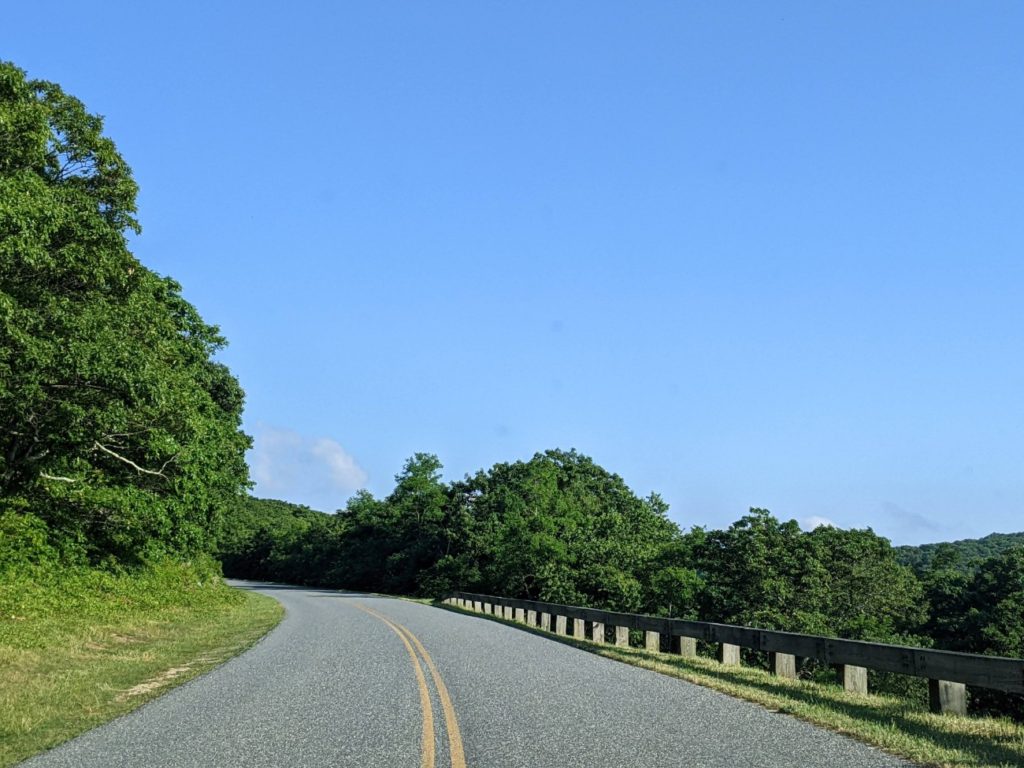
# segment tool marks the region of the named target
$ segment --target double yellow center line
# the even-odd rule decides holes
[[[451,768],[466,768],[463,746],[455,712],[446,686],[431,657],[417,637],[407,628],[374,610],[357,602],[352,602],[353,606],[380,620],[399,636],[409,654],[416,676],[423,719],[421,751],[421,768],[434,768],[436,757],[433,708],[427,683],[420,661],[421,656],[431,676],[442,708],[448,739]]]

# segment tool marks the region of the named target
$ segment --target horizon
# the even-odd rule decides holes
[[[1017,209],[1024,196],[1022,6],[1004,1],[959,5],[865,3],[839,9],[806,2],[687,8],[665,3],[629,10],[609,3],[506,7],[474,4],[283,8],[187,3],[152,10],[116,1],[97,8],[59,1],[56,6],[11,8],[0,57],[84,101],[136,174],[142,232],[130,245],[143,264],[178,281],[206,321],[219,325],[231,344],[220,356],[247,392],[244,428],[257,441],[248,459],[256,494],[333,511],[363,487],[381,497],[413,452],[434,453],[445,466],[445,481],[552,448],[577,448],[642,496],[657,491],[680,527],[724,528],[756,506],[782,519],[873,530],[898,545],[972,539],[1017,528],[1024,504],[1024,416],[1021,350],[1024,222]]]

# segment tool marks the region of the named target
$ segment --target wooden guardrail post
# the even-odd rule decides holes
[[[526,623],[525,609],[521,608],[514,608],[514,620],[519,623]]]
[[[601,622],[592,622],[591,633],[592,642],[600,644],[605,643],[605,625]]]
[[[563,615],[555,615],[555,633],[562,636],[567,635],[567,617]]]
[[[540,617],[540,628],[548,632],[552,631],[552,615],[548,612],[541,612]]]
[[[845,664],[839,664],[837,670],[837,675],[841,681],[845,690],[851,692],[861,694],[867,694],[868,690],[867,669],[864,667]]]
[[[615,645],[621,647],[629,647],[629,628],[624,626],[615,626]]]
[[[719,662],[725,665],[738,665],[741,663],[740,656],[740,646],[728,643],[720,643],[718,650],[718,658]]]
[[[652,652],[660,652],[661,638],[660,633],[647,630],[649,631],[645,631],[645,650]]]
[[[929,694],[930,708],[933,713],[963,715],[967,714],[966,684],[939,680],[929,679]]]
[[[692,658],[697,657],[696,638],[681,636],[674,636],[672,640],[672,648],[673,652],[687,658]]]
[[[483,612],[483,603],[480,601],[473,601],[473,610],[476,612]]]
[[[532,627],[536,627],[537,623],[537,610],[528,609],[526,613],[526,623]]]
[[[795,655],[776,652],[771,652],[769,656],[771,670],[774,675],[781,677],[793,679],[797,678],[797,668]]]

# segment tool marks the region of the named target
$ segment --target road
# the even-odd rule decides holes
[[[27,768],[228,768],[374,766],[421,768],[470,768],[636,766],[893,768],[910,765],[867,746],[790,718],[682,681],[619,663],[494,621],[406,601],[359,594],[242,583],[283,602],[287,612],[282,623],[250,651],[135,711],[23,764]]]

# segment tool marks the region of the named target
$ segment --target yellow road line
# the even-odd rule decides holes
[[[411,639],[426,662],[438,692],[445,718],[449,739],[449,748],[452,768],[466,768],[466,764],[461,736],[453,705],[447,689],[432,659],[417,637],[406,629]]]
[[[452,701],[446,686],[430,655],[417,637],[408,628],[396,623],[392,625],[388,618],[371,608],[360,606],[363,610],[376,616],[387,623],[403,632],[416,647],[429,669],[440,699],[448,735],[451,768],[466,768],[466,764],[461,735]]]
[[[432,706],[426,679],[413,647],[400,628],[383,616],[353,601],[352,605],[380,620],[399,636],[406,648],[412,661],[417,680],[423,721],[421,751],[421,768],[434,768],[435,762],[434,724]]]

